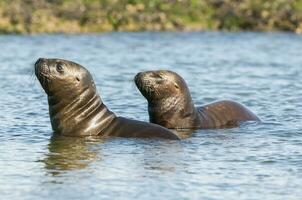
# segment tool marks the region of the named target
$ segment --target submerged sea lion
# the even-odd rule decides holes
[[[217,128],[234,127],[239,125],[239,122],[246,121],[261,121],[258,117],[243,105],[233,101],[225,100],[212,103],[199,107],[195,107],[192,100],[190,92],[183,78],[174,72],[165,70],[161,70],[157,71],[150,71],[138,73],[134,79],[136,85],[142,94],[148,101],[148,109],[150,122],[155,123],[170,129],[204,129]]]
[[[167,129],[158,125],[129,119],[121,117],[118,117],[105,106],[97,92],[93,79],[88,70],[76,63],[70,61],[59,59],[47,59],[39,58],[35,64],[35,73],[44,90],[48,96],[49,110],[50,117],[52,128],[55,133],[67,136],[108,136],[131,137],[151,138],[155,137],[169,139],[179,139],[179,137]]]

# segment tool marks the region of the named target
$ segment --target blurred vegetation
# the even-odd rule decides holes
[[[147,30],[154,31],[177,30],[191,31],[208,29],[213,30],[224,30],[237,31],[242,30],[265,31],[289,31],[302,33],[302,0],[0,0],[0,33],[54,33],[59,32],[72,33],[114,31],[140,31]]]

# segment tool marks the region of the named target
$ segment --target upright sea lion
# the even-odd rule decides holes
[[[233,101],[225,100],[212,103],[199,107],[195,107],[189,90],[184,79],[175,72],[164,70],[160,70],[158,71],[148,71],[139,73],[135,76],[134,80],[138,88],[142,94],[148,101],[148,109],[150,122],[155,123],[170,129],[202,129],[221,128],[238,126],[239,122],[246,121],[261,121],[258,117],[243,105]]]
[[[35,64],[35,73],[44,90],[48,96],[49,110],[50,117],[52,128],[55,133],[67,136],[108,136],[131,137],[151,138],[155,137],[169,139],[179,139],[179,137],[167,129],[158,125],[129,119],[121,117],[118,117],[105,106],[97,92],[95,84],[89,71],[79,64],[70,61],[59,59],[49,59],[39,58]]]

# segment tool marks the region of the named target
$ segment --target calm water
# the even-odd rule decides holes
[[[1,51],[0,56],[0,199],[7,199],[122,199],[302,199],[302,57],[302,37],[290,34],[266,33],[112,33],[110,34],[70,36],[63,35],[19,36],[0,36]],[[171,69],[182,75],[189,85],[195,104],[200,105],[216,100],[231,99],[244,103],[264,121],[260,124],[244,124],[239,128],[220,130],[200,130],[188,139],[178,142],[119,138],[107,140],[53,137],[49,120],[46,96],[33,75],[33,63],[39,57],[58,57],[75,61],[83,65],[91,71],[102,98],[107,106],[119,115],[140,120],[148,121],[147,104],[133,83],[133,77],[138,71],[158,69]]]

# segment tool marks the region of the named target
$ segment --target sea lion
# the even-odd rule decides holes
[[[129,119],[121,117],[118,117],[105,106],[97,92],[93,79],[89,71],[82,66],[74,62],[60,59],[51,59],[39,58],[35,64],[35,73],[42,87],[48,96],[49,111],[52,128],[56,134],[68,136],[107,136],[130,137],[150,138],[179,139],[179,137],[167,129],[158,125]]]
[[[191,97],[191,95],[186,83],[183,78],[174,72],[165,70],[160,70],[156,71],[148,71],[139,73],[135,76],[134,80],[141,93],[148,101],[148,109],[150,122],[155,123],[170,129],[206,129],[219,128],[234,127],[239,125],[239,122],[246,121],[260,121],[260,119],[251,111],[241,104],[236,102],[227,100],[214,102],[200,107],[195,107]]]

